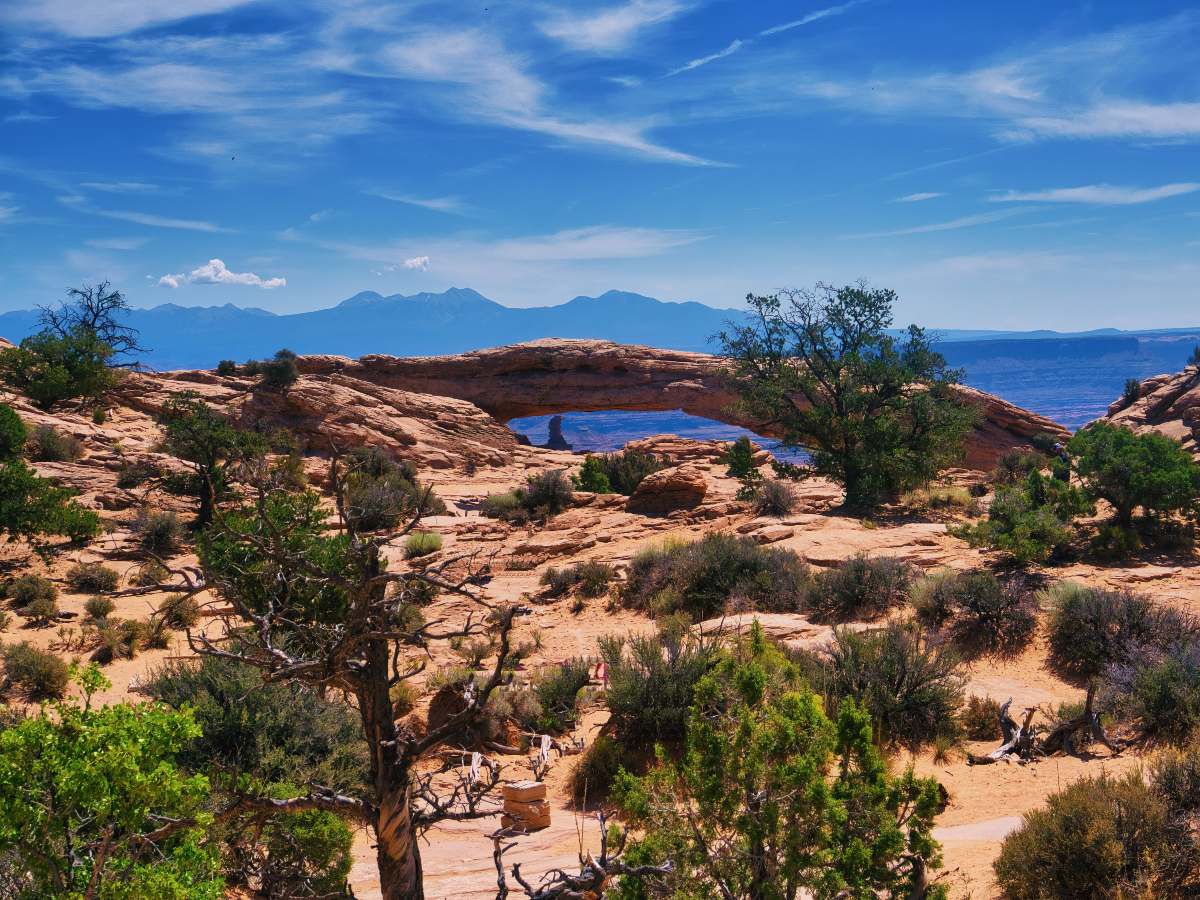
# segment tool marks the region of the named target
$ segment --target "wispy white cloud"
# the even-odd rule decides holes
[[[374,196],[394,202],[418,207],[438,212],[457,215],[465,214],[467,207],[460,198],[453,196],[426,198],[383,190],[372,190],[367,192],[370,196]]]
[[[892,202],[901,203],[909,203],[927,201],[945,196],[945,194],[940,192],[918,192],[895,198]]]
[[[1030,202],[1075,203],[1099,205],[1135,205],[1192,193],[1200,189],[1200,183],[1183,182],[1167,184],[1150,188],[1138,188],[1099,184],[1028,192],[1010,191],[988,197],[992,202]]]
[[[160,277],[157,282],[158,286],[177,288],[186,283],[252,286],[270,290],[286,286],[287,282],[283,277],[264,278],[252,272],[232,272],[220,258],[212,258],[205,264],[186,273],[167,274]]]
[[[215,233],[229,230],[209,221],[171,217],[128,210],[116,210],[92,207],[83,196],[69,194],[57,197],[60,204],[89,216],[96,216],[153,227]]]
[[[1029,208],[1018,207],[989,213],[974,214],[940,222],[891,230],[842,235],[842,239],[879,238],[948,231],[994,223],[1029,211]]]
[[[5,115],[2,121],[6,124],[33,123],[48,121],[53,121],[56,117],[51,115],[39,114],[26,111]]]
[[[109,37],[202,15],[222,12],[246,4],[251,0],[85,0],[8,0],[0,9],[0,20],[79,38]]]
[[[1068,115],[1035,115],[1018,118],[1015,124],[1018,129],[1024,129],[1035,136],[1078,138],[1136,138],[1159,139],[1200,137],[1200,103],[1157,103],[1122,100],[1104,100],[1072,112]]]
[[[742,48],[746,42],[740,39],[736,39],[723,49],[712,54],[691,60],[683,65],[668,72],[666,76],[670,77],[699,68],[705,65],[732,55]]]
[[[111,237],[107,238],[90,239],[85,242],[88,246],[97,249],[121,251],[130,251],[138,249],[147,243],[147,238],[125,238]]]
[[[791,30],[795,28],[804,26],[828,17],[840,15],[868,0],[852,0],[849,2],[815,11],[798,19],[765,29],[758,34],[765,37]]]
[[[538,28],[545,34],[575,49],[601,54],[610,54],[627,49],[644,29],[664,23],[688,10],[691,5],[675,0],[630,0],[595,12],[584,13],[560,11],[538,24]]]
[[[119,182],[81,182],[80,187],[90,190],[108,193],[135,194],[152,193],[158,190],[158,186],[150,183],[121,181]]]
[[[313,223],[320,222],[332,214],[332,210],[328,209],[325,209],[314,212],[308,216],[308,220]]]
[[[406,259],[402,262],[403,267],[408,270],[427,271],[430,266],[430,257],[426,255]]]
[[[590,228],[570,229],[543,236],[502,240],[493,245],[492,252],[499,257],[511,260],[574,260],[634,258],[659,255],[671,249],[688,245],[705,239],[706,235],[696,231],[625,227],[595,226]]]

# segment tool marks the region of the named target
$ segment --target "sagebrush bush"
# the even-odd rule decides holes
[[[369,765],[357,712],[331,695],[328,699],[305,686],[289,682],[264,682],[260,671],[250,665],[205,656],[198,660],[167,663],[151,672],[138,690],[177,709],[190,705],[202,734],[185,745],[179,761],[196,772],[213,767],[221,771],[245,773],[264,783],[290,781],[323,784],[337,791],[357,790],[367,782]]]
[[[669,465],[669,461],[652,453],[631,448],[627,448],[619,452],[587,457],[596,460],[595,469],[600,478],[597,478],[589,473],[589,478],[593,484],[607,483],[609,491],[631,496],[645,477]]]
[[[102,595],[98,595],[88,599],[85,603],[85,612],[90,619],[97,621],[106,619],[115,609],[115,602],[110,598]]]
[[[84,452],[83,443],[75,437],[60,431],[49,425],[42,424],[35,427],[27,443],[30,458],[36,461],[49,462],[71,462],[80,459]]]
[[[906,602],[908,589],[915,576],[914,567],[899,558],[887,556],[870,557],[863,552],[846,560],[836,568],[819,572],[812,580],[804,601],[805,609],[821,620],[843,623],[850,621],[870,621],[878,618]]]
[[[536,723],[539,730],[554,733],[560,733],[568,730],[574,726],[580,693],[589,683],[592,661],[584,658],[573,658],[541,672],[531,686],[541,708],[541,715]]]
[[[605,730],[622,746],[651,748],[656,743],[677,746],[683,739],[695,687],[700,678],[712,667],[717,653],[713,646],[692,636],[685,623],[668,619],[655,635],[607,636],[599,641],[601,656],[607,666],[608,685],[603,698],[611,714]]]
[[[125,462],[118,470],[117,477],[117,486],[123,489],[132,489],[161,476],[162,472],[157,463],[147,460]]]
[[[984,653],[1013,654],[1024,649],[1036,628],[1036,604],[1030,592],[1013,581],[1003,582],[987,569],[978,568],[964,571],[946,571],[929,575],[914,583],[909,594],[918,619],[927,629],[946,635],[963,654],[972,656]]]
[[[25,607],[38,600],[45,599],[52,601],[56,601],[58,597],[58,591],[55,585],[47,578],[32,574],[27,574],[13,579],[6,584],[5,595],[11,602],[13,607],[19,609]]]
[[[519,492],[522,507],[535,518],[548,518],[561,512],[570,506],[572,498],[571,484],[562,470],[551,470],[529,476],[525,485]]]
[[[1014,900],[1042,900],[1046,898],[1125,897],[1156,896],[1145,882],[1156,859],[1161,859],[1169,848],[1169,810],[1164,800],[1147,784],[1138,770],[1121,777],[1104,774],[1079,780],[1048,798],[1045,806],[1025,813],[1022,825],[1006,837],[994,865],[997,882],[1005,897]]]
[[[1048,631],[1051,661],[1067,676],[1082,680],[1098,676],[1109,666],[1129,663],[1137,650],[1149,647],[1167,647],[1195,633],[1195,626],[1185,615],[1168,607],[1158,607],[1146,597],[1134,593],[1102,589],[1071,582],[1060,582],[1039,594],[1039,603],[1049,608]]]
[[[441,550],[443,542],[441,535],[434,532],[424,532],[418,531],[409,535],[405,543],[405,556],[411,559],[431,554]]]
[[[1039,453],[1026,451],[1012,450],[1003,454],[998,461],[995,469],[992,474],[992,480],[997,483],[1007,485],[1014,484],[1024,480],[1031,472],[1039,471],[1045,467],[1047,463],[1046,457]]]
[[[116,589],[120,580],[118,571],[99,562],[79,562],[70,567],[65,574],[66,581],[75,592],[82,593],[101,593],[110,592]]]
[[[56,600],[48,597],[40,597],[17,610],[21,616],[29,619],[34,626],[42,626],[47,624],[58,616],[60,611]]]
[[[161,563],[153,559],[142,562],[130,576],[130,584],[145,587],[165,583],[170,576],[169,570]]]
[[[764,547],[750,538],[720,533],[711,533],[690,544],[666,544],[640,550],[631,561],[621,598],[626,606],[647,611],[656,617],[682,611],[698,622],[707,619],[729,607],[773,611],[795,611],[799,609],[809,582],[809,568],[795,553],[784,549]]]
[[[521,509],[521,499],[515,491],[504,492],[504,493],[487,495],[482,503],[480,508],[481,514],[487,517],[505,520],[511,520],[515,518]]]
[[[582,597],[589,598],[599,597],[607,593],[609,584],[615,575],[612,567],[599,561],[588,561],[560,569],[553,567],[548,568],[542,575],[540,582],[546,589],[546,593],[552,597],[559,597],[573,591]]]
[[[63,696],[69,683],[69,667],[66,661],[52,652],[38,649],[27,641],[0,648],[0,658],[4,663],[5,685],[22,690],[30,700],[55,699]]]
[[[793,512],[797,504],[798,500],[795,490],[788,482],[780,479],[767,479],[758,487],[754,505],[755,510],[759,515],[779,517],[786,516]]]
[[[162,601],[157,610],[158,615],[167,627],[177,630],[183,630],[195,626],[200,619],[200,603],[195,597],[184,594],[174,594],[167,597]]]
[[[358,448],[347,456],[344,492],[346,516],[358,531],[388,530],[418,511],[423,515],[440,515],[446,512],[445,504],[418,481],[415,468],[411,464],[395,461],[377,447]]]
[[[990,697],[979,697],[971,694],[967,699],[959,714],[959,720],[963,734],[968,739],[974,741],[988,741],[1001,739],[1002,733],[1000,722],[1000,703]]]
[[[139,512],[133,527],[143,548],[157,555],[166,555],[179,546],[182,540],[184,531],[176,513],[172,511],[151,510],[143,507]]]
[[[1181,642],[1165,648],[1140,647],[1134,650],[1128,661],[1106,668],[1101,703],[1105,711],[1124,721],[1136,723],[1142,734],[1157,741],[1180,744],[1200,736],[1200,644],[1194,640]]]
[[[573,801],[582,806],[588,806],[605,801],[610,793],[619,770],[628,767],[625,753],[620,744],[607,735],[600,735],[577,759],[570,776],[570,788]]]
[[[854,698],[870,713],[883,743],[903,745],[914,749],[931,742],[939,735],[954,735],[958,728],[958,714],[963,701],[963,680],[959,673],[957,655],[944,649],[929,646],[915,630],[894,621],[878,631],[856,632],[844,628],[835,630],[833,641],[824,651],[820,681],[829,709],[837,709],[845,698]]]

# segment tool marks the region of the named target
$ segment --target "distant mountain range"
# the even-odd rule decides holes
[[[631,292],[609,291],[598,297],[580,296],[555,307],[508,308],[464,287],[443,292],[385,296],[364,290],[331,308],[286,315],[237,306],[187,307],[170,304],[131,311],[128,322],[140,331],[142,343],[149,349],[141,361],[156,369],[213,367],[220,359],[264,358],[283,346],[299,353],[326,353],[355,357],[372,352],[406,356],[447,354],[546,337],[592,338],[686,350],[714,351],[712,339],[729,321],[742,318],[742,311],[714,308],[695,302],[665,302]],[[937,331],[949,364],[966,369],[966,381],[1072,426],[1096,416],[1119,394],[1126,379],[1181,369],[1200,336],[1200,327],[1138,332],[1103,329],[1083,332],[955,330]],[[0,314],[0,336],[16,341],[37,329],[37,312],[25,310]]]

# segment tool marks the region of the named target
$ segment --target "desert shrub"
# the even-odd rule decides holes
[[[1122,395],[1122,402],[1123,406],[1128,406],[1140,399],[1140,381],[1136,378],[1128,378],[1124,385]]]
[[[410,559],[427,555],[439,551],[442,547],[442,535],[432,532],[415,532],[410,534],[405,543],[405,556]]]
[[[308,486],[308,478],[305,468],[303,456],[298,452],[288,452],[275,459],[271,464],[270,471],[273,480],[285,489],[293,491],[302,491]]]
[[[631,448],[627,448],[619,452],[599,455],[600,471],[608,481],[611,491],[626,495],[632,495],[642,480],[654,472],[664,468],[669,464],[667,460],[652,453]]]
[[[125,462],[117,472],[117,486],[123,489],[129,489],[137,487],[151,480],[161,476],[161,469],[154,462],[147,460]]]
[[[90,399],[98,398],[117,384],[118,372],[108,366],[114,351],[93,330],[73,329],[68,333],[58,335],[46,329],[23,339],[17,347],[0,350],[0,378],[18,392],[27,396],[41,409],[48,409],[62,401],[79,397]]]
[[[562,470],[552,470],[529,476],[524,488],[520,489],[521,506],[537,518],[546,518],[555,515],[569,507],[572,493],[570,483]]]
[[[25,446],[27,438],[27,430],[23,422],[15,411],[9,406],[5,404],[0,404],[0,461],[11,459],[21,454]]]
[[[1173,743],[1185,742],[1200,734],[1200,645],[1193,640],[1181,640],[1167,647],[1137,647],[1131,653],[1128,661],[1111,665],[1106,669],[1100,700],[1103,711],[1123,721],[1136,723],[1143,735],[1158,741]]]
[[[104,407],[98,406],[93,409],[91,417],[93,424],[98,426],[102,426],[107,422],[108,414]]]
[[[95,621],[105,620],[115,610],[115,603],[111,598],[100,595],[88,599],[85,603],[85,611],[88,617]]]
[[[5,686],[20,688],[30,700],[52,699],[63,696],[69,682],[69,667],[67,662],[52,652],[38,649],[27,641],[0,648],[0,658],[4,662]]]
[[[789,483],[780,479],[769,479],[762,482],[758,488],[754,503],[755,511],[760,515],[780,517],[785,516],[793,512],[798,501],[795,491]]]
[[[620,744],[607,735],[600,735],[578,758],[571,772],[569,784],[573,801],[582,806],[604,801],[608,797],[619,771],[627,767],[625,754]]]
[[[908,588],[914,577],[913,567],[901,559],[886,556],[872,557],[860,552],[836,568],[820,572],[814,577],[805,597],[805,608],[820,619],[839,622],[876,619],[906,601]]]
[[[7,583],[5,590],[5,595],[11,602],[13,607],[19,609],[25,607],[38,600],[44,600],[57,601],[58,591],[53,582],[42,576],[27,574],[16,578]]]
[[[68,537],[73,543],[81,543],[100,533],[100,519],[94,511],[84,508],[72,499],[75,491],[60,486],[52,480],[40,477],[19,458],[0,462],[0,533],[14,539],[31,541],[40,552],[49,552],[49,548],[38,540],[45,535],[60,535]]]
[[[756,469],[753,444],[747,436],[741,436],[728,446],[721,460],[727,467],[726,474],[730,477],[741,479]]]
[[[987,741],[1000,739],[1002,735],[1000,724],[1000,704],[991,697],[981,697],[970,695],[959,714],[959,722],[963,733],[966,738],[973,741]]]
[[[675,747],[682,741],[695,686],[716,660],[716,651],[713,646],[691,635],[685,623],[671,619],[661,624],[656,635],[606,636],[599,641],[601,656],[607,667],[609,682],[603,699],[611,714],[605,730],[622,746],[651,748],[656,742]]]
[[[67,582],[76,593],[99,593],[110,592],[116,589],[119,583],[119,575],[116,570],[99,562],[79,562],[68,569],[65,576]]]
[[[929,646],[915,630],[898,623],[891,623],[878,631],[857,633],[847,629],[836,629],[832,643],[822,652],[825,664],[821,679],[829,709],[837,709],[845,698],[853,698],[869,712],[882,742],[916,748],[932,741],[940,734],[955,734],[958,726],[957,715],[963,701],[963,683],[958,671],[958,657],[948,650]]]
[[[510,491],[499,494],[490,494],[486,496],[480,508],[481,513],[486,517],[507,520],[514,519],[519,513],[521,509],[521,497],[514,491]]]
[[[56,600],[46,597],[39,597],[18,610],[20,615],[30,620],[31,624],[39,627],[47,624],[58,616],[60,611]]]
[[[445,504],[418,481],[415,468],[411,464],[394,461],[378,448],[359,448],[347,457],[344,491],[346,514],[357,530],[372,531],[392,528],[419,510],[422,515],[438,515],[446,512]]]
[[[200,619],[200,603],[195,597],[184,594],[175,594],[167,596],[158,607],[157,614],[167,627],[178,630],[186,629],[194,626]]]
[[[179,546],[183,537],[183,528],[175,512],[154,510],[142,508],[139,512],[133,528],[143,548],[157,555],[165,555]]]
[[[1039,453],[1016,450],[1012,450],[1003,454],[998,461],[995,469],[992,474],[992,480],[999,484],[1009,485],[1018,483],[1027,478],[1030,473],[1041,470],[1046,464],[1046,458]]]
[[[145,587],[165,583],[170,576],[169,570],[161,563],[152,559],[144,561],[134,570],[129,579],[132,585]]]
[[[601,458],[593,454],[587,454],[578,474],[571,476],[572,483],[576,489],[599,494],[612,493],[612,487],[604,468]]]
[[[698,621],[712,617],[729,605],[769,611],[796,611],[799,607],[809,582],[808,566],[795,554],[785,549],[763,547],[750,538],[713,532],[691,544],[666,544],[640,550],[630,563],[627,580],[621,595],[623,604],[659,616],[681,611]]]
[[[368,759],[357,714],[347,705],[299,684],[280,682],[264,682],[260,671],[246,664],[206,656],[197,661],[172,662],[150,672],[138,690],[174,708],[192,707],[202,735],[188,744],[182,761],[192,769],[246,773],[265,783],[314,782],[342,791],[360,786],[368,776]]]
[[[12,622],[12,616],[6,612],[0,611],[0,632],[6,631]]]
[[[537,724],[539,730],[555,733],[561,733],[571,728],[575,724],[579,693],[589,683],[592,661],[582,658],[574,658],[541,672],[533,683],[532,688],[542,712]]]
[[[1195,630],[1192,623],[1180,613],[1167,607],[1158,607],[1142,595],[1091,587],[1071,582],[1059,582],[1039,595],[1039,603],[1049,608],[1048,631],[1051,661],[1067,676],[1082,680],[1099,676],[1108,666],[1128,664],[1137,652],[1145,648],[1166,647],[1183,639]]]
[[[1055,555],[1061,555],[1074,535],[1069,524],[1077,516],[1089,513],[1092,508],[1078,489],[1058,479],[1045,477],[1033,470],[1022,483],[998,488],[985,519],[978,523],[951,529],[951,533],[966,540],[974,547],[988,547],[1005,553],[1021,565],[1045,561]]]
[[[239,370],[236,362],[232,360],[220,360],[216,367],[216,374],[224,377],[235,376]]]
[[[1101,422],[1078,431],[1068,445],[1076,471],[1088,495],[1094,499],[1102,498],[1113,507],[1116,523],[1123,528],[1131,527],[1135,510],[1141,508],[1151,517],[1192,510],[1200,496],[1200,467],[1178,441],[1156,432],[1136,433],[1127,428]]]
[[[420,696],[417,690],[407,681],[399,681],[389,689],[389,698],[392,703],[394,719],[400,719],[412,712],[416,707]]]
[[[118,659],[131,659],[148,646],[154,634],[154,630],[148,621],[124,619],[126,620],[107,619],[95,629],[95,645],[91,657],[92,661],[101,665],[106,665]]]
[[[971,514],[977,513],[978,505],[969,488],[955,485],[931,485],[907,492],[901,499],[902,504],[915,508],[932,510],[961,509]]]
[[[602,597],[607,591],[614,574],[612,567],[604,563],[596,561],[588,561],[561,569],[550,567],[542,575],[541,582],[549,596],[558,597],[573,591],[586,598]]]
[[[927,576],[913,585],[910,595],[918,620],[928,629],[945,634],[964,654],[997,653],[1016,653],[1024,648],[1036,628],[1036,605],[1029,592],[1015,583],[1002,581],[987,569],[980,568],[964,571],[947,571]]]
[[[82,442],[74,436],[60,431],[51,425],[37,425],[27,442],[27,449],[31,459],[41,462],[69,462],[78,460],[83,454],[84,450]]]
[[[1005,897],[1014,900],[1039,900],[1056,897],[1154,896],[1145,892],[1148,870],[1168,849],[1169,811],[1166,803],[1144,780],[1139,771],[1118,778],[1105,774],[1081,779],[1049,797],[1045,806],[1026,813],[1021,826],[1005,839],[994,865],[997,882]]]
[[[261,385],[271,390],[283,391],[292,386],[299,379],[299,372],[296,363],[296,354],[287,349],[281,349],[275,353],[271,359],[260,361],[257,367],[257,372],[261,377]]]

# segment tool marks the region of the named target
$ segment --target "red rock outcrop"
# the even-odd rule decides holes
[[[307,356],[297,360],[302,372],[326,377],[343,376],[394,389],[467,400],[501,421],[523,416],[579,411],[612,410],[676,410],[740,426],[772,437],[772,427],[750,420],[731,409],[735,396],[723,379],[721,358],[699,353],[659,349],[594,340],[548,339],[448,356],[403,358],[372,354],[356,360],[333,356]],[[981,410],[981,422],[968,442],[966,463],[973,468],[989,469],[1006,450],[1029,447],[1029,439],[1040,432],[1065,440],[1070,434],[1062,426],[996,397],[968,387],[960,387],[962,395]]]
[[[1200,367],[1188,366],[1182,372],[1154,376],[1141,382],[1137,399],[1129,401],[1122,397],[1111,405],[1104,420],[1129,427],[1136,431],[1154,430],[1178,440],[1194,453],[1200,454],[1200,446],[1195,435],[1200,426]]]
[[[703,473],[697,466],[685,465],[663,469],[646,476],[637,486],[627,505],[630,511],[652,515],[664,515],[677,510],[694,508],[703,500],[707,491],[707,484]]]

